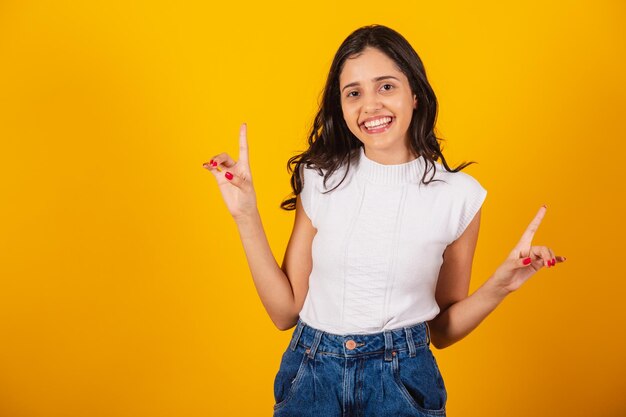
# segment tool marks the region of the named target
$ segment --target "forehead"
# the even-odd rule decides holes
[[[389,75],[393,75],[402,80],[406,80],[406,76],[400,71],[395,62],[384,53],[377,49],[369,47],[356,57],[346,59],[342,70],[339,77],[340,86],[354,82],[368,82],[372,79],[378,76]]]

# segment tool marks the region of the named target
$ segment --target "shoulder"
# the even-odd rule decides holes
[[[319,178],[323,178],[320,173],[320,169],[313,166],[307,167],[304,163],[301,166],[301,178],[303,182],[303,186],[312,186],[318,189],[319,183]]]
[[[465,191],[470,192],[477,192],[484,189],[480,181],[470,174],[462,171],[452,172],[447,171],[441,163],[435,161],[436,173],[433,179],[438,179],[448,184],[450,190],[456,193]],[[431,177],[427,174],[427,179]]]
[[[303,187],[309,187],[319,192],[322,192],[333,189],[339,185],[337,188],[343,188],[349,180],[349,178],[354,171],[354,167],[347,168],[345,164],[341,165],[328,175],[329,170],[312,166],[307,167],[303,163],[301,173],[301,178],[303,181]],[[345,175],[347,181],[342,181]]]
[[[449,192],[444,193],[448,196],[444,200],[448,202],[450,209],[447,213],[450,216],[451,236],[450,242],[456,241],[463,233],[479,211],[487,195],[487,191],[475,177],[467,173],[461,171],[455,172],[447,172],[442,165],[443,175],[447,183]]]

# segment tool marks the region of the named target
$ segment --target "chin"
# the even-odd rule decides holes
[[[401,141],[389,140],[375,140],[369,139],[364,141],[359,139],[363,144],[365,146],[370,149],[378,151],[392,151],[402,146]]]

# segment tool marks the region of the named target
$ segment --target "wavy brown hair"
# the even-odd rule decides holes
[[[345,39],[334,56],[324,88],[320,107],[314,119],[308,139],[309,149],[288,159],[287,168],[291,175],[292,194],[279,205],[283,210],[294,210],[296,205],[296,197],[302,190],[301,166],[316,169],[320,175],[324,175],[324,187],[332,174],[345,163],[347,168],[342,179],[330,192],[337,188],[346,178],[352,161],[362,144],[350,131],[343,117],[340,93],[339,78],[346,60],[360,54],[367,47],[376,48],[387,55],[407,77],[412,91],[417,97],[418,106],[414,109],[409,129],[410,147],[414,154],[423,156],[427,166],[431,166],[432,174],[429,180],[425,180],[430,169],[426,169],[421,180],[424,184],[441,180],[433,179],[436,170],[434,162],[440,159],[442,164],[448,172],[457,172],[476,161],[464,163],[451,170],[441,152],[440,140],[434,133],[438,106],[436,97],[427,79],[423,63],[414,49],[402,35],[392,29],[382,25],[369,25],[357,29]]]

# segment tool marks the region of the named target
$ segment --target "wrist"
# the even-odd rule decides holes
[[[257,221],[260,217],[260,213],[259,213],[257,208],[255,208],[255,209],[248,213],[238,214],[240,215],[234,216],[233,217],[233,218],[238,227],[244,227],[248,225]]]
[[[484,289],[491,297],[497,299],[499,303],[501,301],[512,292],[506,288],[500,285],[495,282],[492,275],[484,284]]]

